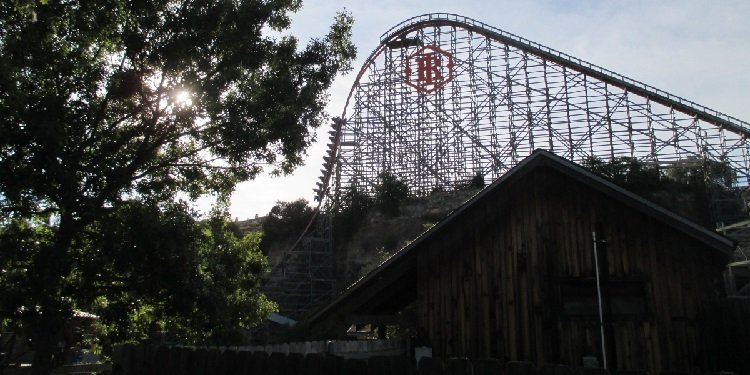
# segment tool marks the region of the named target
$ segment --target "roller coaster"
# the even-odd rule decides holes
[[[749,145],[750,124],[614,72],[467,17],[442,12],[409,18],[386,32],[357,74],[340,118],[334,120],[315,198],[319,203],[319,214],[307,233],[272,272],[275,287],[268,290],[288,315],[299,316],[337,290],[331,274],[330,212],[340,207],[342,194],[349,189],[372,195],[380,173],[387,171],[406,181],[412,195],[425,196],[437,190],[448,190],[478,175],[491,182],[539,147],[578,163],[592,157],[607,160],[626,156],[665,167],[710,161],[725,163],[735,171],[737,185],[747,186],[750,175]]]

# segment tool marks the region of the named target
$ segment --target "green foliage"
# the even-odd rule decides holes
[[[590,157],[583,162],[583,165],[595,172],[602,175],[618,185],[622,186],[636,194],[640,194],[653,191],[663,185],[664,179],[662,172],[657,164],[646,164],[636,158],[626,157],[621,157],[606,161],[600,159],[595,157]]]
[[[0,317],[8,322],[18,320],[31,306],[25,303],[29,288],[33,287],[33,280],[29,280],[29,272],[33,265],[33,258],[46,246],[53,241],[54,232],[48,227],[39,223],[34,223],[21,219],[12,219],[0,226],[0,283],[3,287],[0,296]]]
[[[482,172],[477,172],[474,176],[471,181],[471,185],[473,188],[480,189],[484,188],[485,184],[484,176],[480,173]]]
[[[64,278],[63,291],[77,295],[75,301],[61,293],[58,297],[65,304],[60,307],[70,310],[76,309],[91,312],[101,317],[96,323],[102,344],[153,339],[157,333],[182,343],[217,344],[239,344],[244,342],[244,331],[258,323],[276,308],[258,289],[261,275],[268,267],[260,251],[260,233],[250,233],[240,239],[231,231],[229,221],[220,216],[197,222],[184,204],[168,204],[152,205],[130,200],[109,213],[106,218],[89,226],[71,251],[70,261],[76,265]],[[3,292],[2,306],[3,316],[19,321],[17,328],[27,332],[30,328],[22,316],[33,313],[27,307],[40,287],[21,263],[42,253],[41,243],[52,231],[48,227],[17,222],[0,230],[0,247],[26,247],[25,251],[5,252],[0,260],[4,285],[12,285],[11,292]]]
[[[408,325],[390,325],[386,327],[386,337],[389,339],[408,339],[414,342],[424,342],[424,338],[419,336],[419,329],[413,326],[406,324]],[[407,322],[416,322],[417,320],[416,303],[411,303],[395,315],[401,318],[402,321]]]
[[[343,193],[341,200],[346,206],[345,210],[347,210],[358,216],[361,216],[374,205],[374,199],[367,194],[357,189],[356,185],[353,185]]]
[[[457,184],[456,189],[461,191],[481,189],[485,187],[484,177],[480,172],[476,172],[474,176],[471,179],[460,182]]]
[[[231,345],[246,343],[245,330],[253,327],[277,309],[276,305],[259,292],[260,276],[269,269],[266,260],[260,251],[261,233],[252,232],[239,239],[230,230],[227,221],[221,218],[213,218],[202,225],[203,235],[198,252],[199,257],[198,278],[194,285],[198,287],[193,293],[192,315],[183,320],[177,327],[184,327],[187,334],[183,340],[212,344]],[[166,324],[165,331],[170,328]]]
[[[709,159],[687,158],[679,165],[666,171],[665,175],[668,179],[685,186],[699,186],[726,191],[732,190],[736,180],[736,173],[728,164]]]
[[[268,214],[262,224],[263,236],[261,247],[267,255],[272,244],[284,243],[296,240],[302,233],[308,225],[314,214],[314,210],[306,199],[299,199],[292,202],[286,202],[278,201]]]
[[[388,251],[385,247],[380,247],[375,250],[375,254],[365,258],[366,260],[358,271],[358,275],[357,279],[365,276],[374,270],[386,261],[392,256],[392,253]],[[391,250],[395,253],[398,249],[394,250]]]
[[[618,185],[626,187],[634,191],[652,191],[658,188],[662,188],[668,185],[674,188],[693,191],[712,189],[718,189],[725,191],[732,190],[736,180],[736,173],[728,164],[708,159],[701,159],[693,157],[687,158],[674,165],[667,168],[662,168],[657,164],[647,164],[635,158],[625,157],[616,158],[608,161],[604,161],[595,157],[591,157],[584,161],[584,165],[593,171],[606,177]]]
[[[623,157],[607,161],[593,157],[584,161],[584,166],[607,178],[616,184],[708,226],[713,225],[716,220],[736,219],[745,217],[744,208],[738,199],[738,191],[734,186],[736,179],[736,174],[730,166],[720,161],[690,157],[668,167],[661,167],[657,164],[648,164],[635,158]],[[716,201],[723,201],[719,205]]]
[[[375,188],[375,205],[383,214],[391,216],[397,216],[399,213],[399,207],[401,202],[408,197],[409,191],[407,183],[397,177],[388,170],[385,170],[379,174],[379,181]]]
[[[175,201],[180,197],[211,193],[226,201],[237,183],[253,178],[265,164],[277,173],[287,173],[300,164],[316,128],[323,122],[327,90],[338,72],[350,69],[355,50],[350,40],[352,19],[348,14],[338,14],[328,35],[301,47],[295,37],[283,34],[290,24],[289,13],[301,8],[301,1],[201,0],[187,2],[103,0],[95,2],[14,0],[0,2],[0,216],[3,260],[2,320],[9,316],[36,330],[29,336],[38,353],[34,372],[48,371],[57,336],[75,308],[86,308],[106,296],[106,313],[116,337],[124,337],[129,321],[163,320],[167,313],[182,312],[192,305],[226,307],[205,293],[226,291],[207,284],[203,294],[194,294],[212,277],[195,278],[221,270],[204,264],[205,273],[184,275],[207,261],[201,246],[207,239]],[[201,328],[178,320],[169,324],[188,327],[194,336],[217,337],[228,323],[209,314]],[[228,295],[232,305],[254,298],[260,306],[266,303],[255,297]],[[243,248],[236,242],[226,248]],[[53,225],[43,224],[53,217]]]
[[[348,241],[358,228],[360,228],[364,222],[368,211],[374,204],[373,198],[357,189],[354,184],[344,191],[340,199],[342,203],[338,211],[334,214],[333,221],[335,244],[339,244]]]
[[[130,2],[110,0],[83,4],[55,2],[37,7],[38,21],[31,23],[6,2],[0,8],[0,87],[3,94],[0,100],[0,168],[15,180],[0,182],[9,210],[27,212],[46,205],[59,209],[85,197],[77,204],[99,206],[131,193],[168,198],[181,189],[195,196],[208,192],[228,193],[235,183],[255,176],[266,162],[278,172],[287,172],[302,162],[302,155],[312,138],[311,129],[321,125],[327,90],[338,70],[349,69],[354,50],[349,40],[351,17],[340,13],[329,35],[298,52],[297,40],[290,36],[279,38],[264,37],[260,31],[263,27],[282,29],[289,25],[286,13],[299,8],[299,2],[221,1],[196,1],[177,7],[170,1]],[[178,99],[183,91],[190,101]]]
[[[12,0],[14,8],[17,12],[23,15],[28,15],[30,22],[36,22],[36,13],[35,9],[37,5],[46,5],[49,0]]]

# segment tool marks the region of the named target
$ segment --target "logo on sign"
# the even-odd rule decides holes
[[[407,84],[424,93],[430,93],[438,90],[453,79],[453,59],[451,54],[435,46],[427,46],[423,47],[407,58],[405,70],[406,80]]]

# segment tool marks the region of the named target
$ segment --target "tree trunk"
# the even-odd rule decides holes
[[[48,375],[56,366],[60,358],[55,358],[58,340],[62,327],[61,320],[55,319],[46,319],[46,317],[41,317],[39,324],[33,328],[33,335],[32,340],[35,351],[34,358],[32,364],[32,375]],[[46,320],[43,323],[41,320]]]
[[[36,300],[37,311],[32,312],[33,315],[24,320],[30,332],[31,345],[35,352],[32,371],[32,375],[47,375],[61,362],[62,358],[56,357],[58,343],[62,337],[63,328],[70,318],[70,307],[64,301],[63,289],[65,280],[70,273],[69,251],[79,227],[78,223],[69,215],[63,215],[54,242],[51,247],[39,253],[34,261],[34,277],[38,284]]]

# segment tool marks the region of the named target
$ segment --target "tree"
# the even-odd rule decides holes
[[[289,14],[302,6],[299,0],[165,0],[143,1],[108,0],[88,2],[18,0],[0,3],[0,223],[4,231],[3,253],[13,253],[2,261],[2,274],[11,273],[19,294],[4,288],[2,317],[34,329],[30,336],[36,352],[34,373],[49,373],[56,337],[75,308],[82,308],[105,293],[74,282],[83,268],[112,267],[112,257],[86,258],[112,219],[138,205],[165,209],[180,196],[194,198],[205,193],[215,193],[221,202],[229,196],[236,183],[253,178],[267,164],[277,173],[286,173],[299,164],[316,128],[324,119],[325,92],[338,72],[349,68],[355,51],[350,41],[352,18],[339,13],[328,35],[301,48],[295,38],[281,34],[290,24]],[[173,301],[169,287],[162,290],[147,289],[144,293],[163,301],[165,310]],[[160,245],[145,240],[137,245],[144,255]],[[102,285],[120,280],[99,280]]]
[[[583,165],[595,172],[602,175],[616,184],[624,187],[637,194],[646,194],[663,187],[664,177],[662,172],[658,164],[647,164],[637,158],[627,157],[620,157],[611,159],[606,161],[592,156],[585,160]]]
[[[739,195],[740,191],[734,186],[736,182],[736,173],[727,163],[706,158],[687,157],[667,167],[661,167],[655,163],[649,163],[630,157],[621,157],[606,161],[595,157],[591,157],[584,161],[585,166],[595,172],[602,175],[616,184],[705,225],[710,226],[719,221],[729,220],[733,222],[745,218],[747,214]]]
[[[215,213],[207,220],[196,221],[185,204],[145,205],[139,202],[129,202],[84,235],[85,245],[78,248],[90,260],[76,270],[76,276],[69,284],[77,283],[82,292],[78,300],[101,317],[100,324],[107,339],[112,342],[135,341],[150,338],[150,330],[157,326],[159,332],[183,343],[235,345],[242,343],[243,330],[251,327],[276,309],[275,305],[259,292],[260,274],[267,269],[267,263],[260,251],[260,233],[250,233],[241,238],[234,234],[225,215]]]
[[[485,187],[484,177],[481,172],[477,171],[471,179],[466,180],[458,182],[455,189],[464,191],[468,190],[472,190],[481,189]]]
[[[302,233],[308,225],[314,214],[313,208],[309,206],[309,202],[303,198],[292,202],[286,202],[278,201],[268,214],[262,224],[263,236],[261,247],[264,253],[268,255],[271,244],[291,245]]]
[[[374,204],[373,198],[358,189],[354,183],[349,188],[345,189],[340,198],[340,204],[332,219],[334,231],[334,244],[337,244],[337,250],[339,249],[338,245],[344,243],[349,240],[356,230],[360,228],[364,223],[368,212]]]
[[[397,216],[399,213],[399,207],[401,202],[408,197],[409,190],[407,184],[388,170],[384,170],[379,175],[379,181],[375,188],[375,206],[384,214],[392,216]]]
[[[198,221],[185,203],[151,204],[130,200],[109,211],[105,218],[87,227],[70,256],[76,266],[71,275],[63,280],[63,289],[75,298],[68,307],[94,313],[100,317],[97,322],[104,347],[107,343],[150,339],[157,332],[182,343],[215,344],[240,344],[245,330],[253,326],[275,309],[275,305],[259,292],[260,274],[267,269],[267,263],[260,251],[260,233],[250,233],[241,239],[234,235],[225,214],[214,214],[207,220]],[[25,254],[37,252],[49,242],[54,229],[47,225],[33,225],[20,219],[0,229],[0,247],[19,250],[0,253],[0,268],[11,271],[0,274],[0,280],[6,288],[0,300],[0,309],[5,312],[14,311],[20,320],[35,313],[31,308],[22,305],[26,295],[39,287],[28,273],[22,272],[29,259]],[[27,323],[15,327],[31,337],[36,333]],[[59,331],[54,338],[56,343],[64,340]]]

